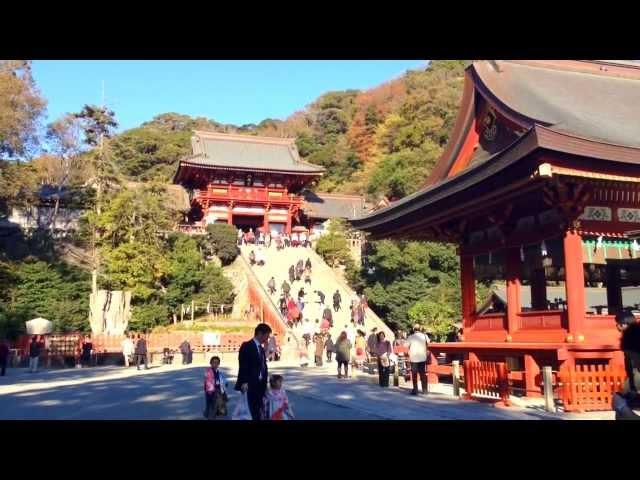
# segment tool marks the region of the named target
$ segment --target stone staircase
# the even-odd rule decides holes
[[[266,265],[262,266],[253,265],[252,270],[267,292],[267,284],[272,276],[275,278],[277,290],[275,294],[271,296],[272,301],[277,304],[281,293],[280,287],[283,281],[288,279],[288,270],[291,265],[295,265],[301,259],[305,262],[309,258],[312,266],[311,285],[305,284],[303,280],[294,282],[291,286],[291,295],[297,299],[299,288],[304,288],[305,296],[305,304],[303,312],[303,319],[309,319],[316,329],[315,319],[322,321],[322,309],[319,304],[319,298],[315,291],[320,290],[325,294],[325,306],[332,307],[333,302],[332,298],[335,291],[339,291],[342,298],[341,310],[333,313],[333,327],[330,332],[334,341],[347,326],[352,327],[349,307],[351,300],[357,297],[356,293],[347,285],[345,281],[324,262],[322,258],[309,247],[286,248],[278,252],[273,243],[270,248],[263,248],[266,260]],[[387,338],[392,341],[394,337],[390,329],[369,307],[365,314],[365,325],[356,327],[365,330],[367,337],[372,328],[377,327],[379,331],[384,331]],[[247,261],[251,250],[258,250],[259,246],[243,246],[240,251]],[[302,338],[302,329],[300,325],[292,330],[298,338]]]

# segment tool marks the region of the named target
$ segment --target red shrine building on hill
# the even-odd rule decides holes
[[[624,308],[640,309],[640,248],[632,232],[640,230],[640,64],[627,61],[544,61],[475,61],[466,69],[461,106],[448,145],[422,190],[352,221],[354,227],[370,233],[372,238],[419,239],[457,244],[460,258],[462,335],[460,342],[432,344],[432,351],[459,355],[465,359],[507,362],[512,377],[530,395],[541,394],[540,369],[547,365],[556,370],[581,364],[622,364],[615,314]],[[481,286],[493,286],[497,302],[477,294]]]
[[[195,131],[192,140],[193,154],[181,160],[173,181],[186,189],[189,194],[190,209],[180,230],[190,233],[202,233],[207,225],[218,222],[232,224],[245,231],[254,230],[290,233],[295,226],[313,229],[328,218],[354,218],[363,214],[367,208],[362,197],[356,196],[316,193],[308,190],[323,174],[325,168],[304,161],[300,158],[293,138],[277,138]]]

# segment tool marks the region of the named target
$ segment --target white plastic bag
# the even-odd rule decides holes
[[[252,418],[248,403],[247,396],[244,392],[243,394],[242,392],[240,400],[236,406],[232,415],[232,420],[252,420]]]

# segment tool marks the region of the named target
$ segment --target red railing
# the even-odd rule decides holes
[[[508,377],[508,370],[505,363],[500,362],[471,361],[467,360],[463,363],[466,394],[467,399],[474,397],[488,397],[499,401],[506,406],[510,405],[509,397],[510,393]]]
[[[205,200],[225,202],[232,201],[246,201],[269,202],[273,204],[294,205],[300,205],[302,202],[302,197],[289,193],[287,189],[283,189],[263,187],[252,187],[232,186],[220,185],[222,186],[211,185],[207,189],[195,190],[194,195],[197,200]]]
[[[612,395],[621,390],[626,377],[625,368],[617,364],[612,366],[606,365],[578,365],[573,368],[562,369],[558,374],[559,386],[559,396],[563,403],[565,412],[577,411],[578,412],[612,410]]]

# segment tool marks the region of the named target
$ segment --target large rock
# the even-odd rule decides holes
[[[131,316],[130,304],[131,300],[131,292],[125,291],[113,291],[99,290],[94,296],[93,292],[90,296],[90,325],[93,334],[122,335],[127,329]]]

